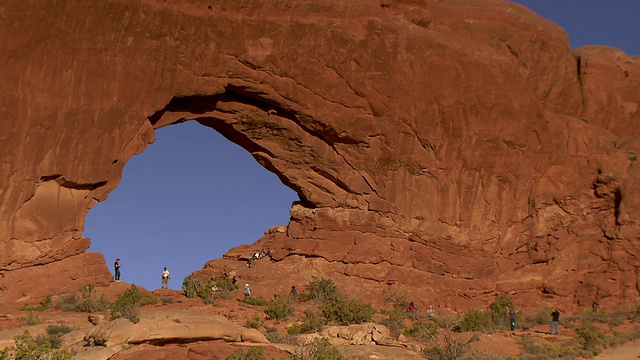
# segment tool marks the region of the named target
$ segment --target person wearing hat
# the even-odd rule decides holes
[[[245,284],[244,291],[244,295],[247,296],[251,296],[251,291],[249,285],[250,284]]]

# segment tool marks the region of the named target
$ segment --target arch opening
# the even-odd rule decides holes
[[[180,289],[184,277],[201,268],[206,261],[218,258],[232,247],[256,242],[270,226],[288,224],[291,205],[299,196],[282,183],[282,179],[258,164],[249,152],[224,138],[219,132],[185,119],[156,130],[156,141],[143,152],[129,160],[123,171],[121,183],[110,194],[108,199],[94,206],[85,219],[84,236],[91,238],[92,243],[89,250],[103,254],[112,273],[114,260],[119,257],[121,264],[121,281],[153,289],[161,287],[160,275],[165,265],[171,272],[170,289]]]

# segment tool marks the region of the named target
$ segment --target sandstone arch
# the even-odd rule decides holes
[[[154,128],[193,118],[239,144],[301,196],[302,202],[292,208],[292,221],[286,231],[269,234],[264,240],[277,249],[277,261],[315,261],[317,266],[340,274],[369,295],[377,285],[401,275],[405,287],[428,286],[427,295],[459,299],[468,307],[501,292],[515,292],[530,300],[542,295],[587,303],[596,297],[618,304],[639,295],[638,251],[636,143],[620,139],[638,135],[638,59],[605,47],[581,48],[573,55],[562,30],[518,5],[497,1],[460,1],[455,6],[418,1],[331,1],[315,6],[295,0],[275,3],[248,1],[209,5],[194,1],[175,4],[158,1],[108,3],[97,6],[67,2],[11,1],[0,6],[1,24],[3,86],[0,98],[1,169],[0,184],[0,286],[10,299],[74,290],[87,283],[105,284],[109,274],[100,255],[85,253],[89,241],[81,237],[83,220],[89,208],[116,187],[125,162],[152,141]],[[54,286],[49,276],[65,280]],[[202,271],[218,271],[212,264]]]

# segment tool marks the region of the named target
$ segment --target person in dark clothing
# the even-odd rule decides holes
[[[119,282],[120,280],[120,267],[121,267],[120,263],[120,259],[116,259],[116,260],[114,263],[114,270],[115,274],[114,278],[115,282]]]
[[[291,288],[290,294],[292,299],[297,301],[298,297],[298,293],[296,288],[294,284]]]
[[[555,328],[555,335],[558,335],[558,331],[559,319],[560,314],[558,309],[553,309],[555,310],[551,313],[552,319],[550,330],[550,335],[553,335],[553,331]]]
[[[507,306],[507,311],[509,316],[510,322],[510,329],[511,331],[515,331],[516,318],[517,310],[513,309],[511,309],[508,307]]]

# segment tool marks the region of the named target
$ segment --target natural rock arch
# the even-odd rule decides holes
[[[292,221],[286,229],[272,232],[261,241],[274,249],[274,264],[310,265],[315,272],[337,273],[364,295],[374,293],[381,283],[394,282],[411,291],[417,287],[432,298],[460,299],[462,306],[478,306],[497,293],[513,293],[530,302],[543,295],[555,300],[570,297],[579,305],[596,299],[618,304],[639,295],[638,215],[636,142],[618,138],[638,135],[638,60],[612,48],[590,47],[571,52],[564,32],[515,3],[462,1],[455,9],[444,3],[407,2],[331,1],[315,6],[292,0],[275,4],[249,1],[204,6],[196,1],[173,4],[164,2],[85,4],[10,1],[1,8],[7,18],[20,19],[0,26],[3,43],[0,133],[3,137],[0,215],[0,286],[11,299],[71,291],[88,283],[105,284],[110,277],[100,255],[85,253],[89,241],[81,236],[83,220],[89,208],[116,187],[125,162],[152,141],[154,128],[193,118],[239,144],[301,196],[302,202],[292,208]],[[224,265],[211,264],[202,271],[214,273]]]

